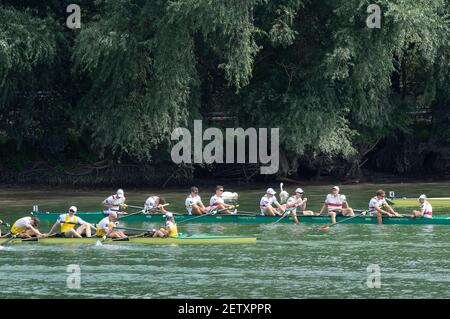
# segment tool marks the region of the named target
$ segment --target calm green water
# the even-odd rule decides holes
[[[0,298],[104,298],[108,297],[123,298],[450,298],[450,226],[412,226],[339,225],[326,232],[318,231],[319,225],[285,225],[192,224],[180,226],[180,232],[195,234],[249,235],[258,237],[256,245],[154,246],[128,245],[101,246],[11,245],[0,251]],[[37,190],[7,189],[0,189],[0,219],[11,222],[29,212],[33,204],[39,204],[41,211],[62,211],[76,204],[80,210],[98,210],[102,199],[114,191]],[[445,183],[342,186],[342,192],[347,195],[351,205],[356,208],[366,208],[369,199],[377,188],[396,191],[397,195],[417,196],[422,193],[437,197],[450,195],[450,185]],[[255,211],[265,187],[247,190],[238,189],[242,210]],[[317,210],[330,186],[302,186],[307,193],[311,209]],[[183,189],[160,192],[171,204],[170,209],[181,213],[184,202]],[[72,263],[80,266],[80,289],[67,289],[68,267]],[[369,274],[366,269],[371,263],[380,266],[380,288],[368,288],[367,281]],[[125,189],[129,204],[141,204],[152,191]],[[200,189],[206,202],[212,190]],[[47,231],[50,225],[43,223],[40,228]],[[295,187],[287,187],[291,193]]]

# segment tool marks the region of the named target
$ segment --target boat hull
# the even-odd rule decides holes
[[[287,223],[293,223],[292,217],[287,217],[280,219],[280,217],[249,215],[237,215],[209,215],[205,216],[175,215],[175,219],[178,224],[185,223],[231,223],[254,224]],[[423,218],[415,218],[383,217],[383,224],[421,225],[450,225],[450,217],[444,216],[436,216],[431,219]],[[140,222],[163,223],[164,219],[161,214],[145,214],[141,215],[135,215],[128,217],[121,217],[120,222]],[[330,223],[330,218],[327,216],[299,216],[300,223],[309,223],[326,224]],[[102,212],[80,212],[77,215],[87,222],[95,223],[100,221],[104,216]],[[345,222],[349,224],[377,224],[376,217],[363,216],[353,218]],[[61,213],[34,213],[39,219],[54,222]],[[349,217],[337,217],[338,222]]]
[[[128,238],[124,240],[114,240],[109,238],[102,242],[102,244],[137,244],[160,245],[182,244],[187,245],[199,244],[203,245],[208,244],[253,244],[257,242],[255,237],[226,236],[188,235],[181,235],[183,236],[164,238],[158,238],[140,237]],[[19,239],[14,239],[9,242],[11,244],[69,244],[90,244],[94,245],[102,239],[96,237],[92,238],[53,238],[45,238]],[[0,238],[0,245],[4,243],[9,238]]]

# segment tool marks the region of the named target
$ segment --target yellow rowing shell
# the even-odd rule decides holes
[[[256,238],[252,237],[230,236],[218,236],[196,235],[188,236],[190,235],[181,235],[177,237],[160,238],[142,237],[129,238],[118,240],[109,238],[102,242],[102,244],[121,244],[125,243],[136,244],[163,245],[172,244],[219,244],[252,244],[256,243]],[[90,238],[53,238],[12,239],[9,244],[29,243],[48,244],[95,244],[101,241],[101,238],[94,237]],[[9,238],[0,238],[0,245],[4,243]]]

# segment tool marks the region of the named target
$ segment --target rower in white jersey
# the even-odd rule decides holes
[[[312,216],[316,214],[312,211],[308,210],[306,210],[306,206],[307,198],[301,198],[304,193],[304,192],[301,188],[297,188],[295,192],[295,195],[288,198],[286,204],[286,212],[293,216],[294,222],[298,224],[298,220],[297,216],[299,215],[308,216]]]
[[[420,210],[413,210],[413,214],[409,217],[417,218],[419,217],[428,218],[432,218],[433,211],[432,206],[427,200],[427,196],[424,194],[422,194],[418,199],[421,205],[420,208]]]
[[[385,198],[385,191],[380,189],[376,192],[376,196],[372,198],[369,202],[369,212],[370,216],[376,216],[377,218],[377,222],[380,226],[382,223],[382,216],[383,214],[388,216],[389,217],[403,217],[403,216],[394,211],[394,209],[390,207]]]
[[[75,216],[77,211],[77,207],[71,206],[68,213],[60,215],[55,223],[47,234],[45,234],[46,237],[51,236],[56,228],[60,226],[60,235],[69,238],[75,237],[80,238],[84,235],[87,237],[91,237],[91,229],[92,227],[95,231],[95,227],[91,224],[86,222],[79,217]],[[76,230],[75,225],[80,225]]]
[[[102,203],[106,209],[105,209],[103,214],[108,215],[113,212],[115,212],[118,214],[127,214],[127,213],[120,210],[128,207],[125,203],[126,197],[125,199],[124,192],[122,189],[118,189],[116,194],[112,195],[105,199]]]
[[[144,204],[144,210],[149,213],[157,213],[155,212],[159,209],[161,209],[162,212],[165,213],[167,212],[163,206],[166,202],[164,198],[155,195],[147,198]]]
[[[330,216],[332,224],[336,224],[336,216],[355,216],[352,208],[349,206],[345,195],[339,194],[340,190],[338,186],[333,186],[331,194],[327,195],[324,203],[319,212],[319,215],[321,215],[326,206],[328,211],[328,215]]]
[[[38,223],[39,225],[39,220],[37,217],[33,216],[28,216],[18,219],[12,226],[10,231],[13,236],[17,236],[21,238],[40,237],[44,235],[37,229]]]
[[[118,225],[117,218],[118,220],[118,216],[116,212],[113,212],[107,216],[100,221],[97,225],[96,234],[98,237],[102,237],[106,236],[108,238],[123,238],[128,237],[121,231],[119,231],[115,229]]]
[[[224,191],[224,187],[222,185],[218,185],[217,187],[216,185],[216,190],[215,194],[211,197],[209,207],[210,205],[210,207],[209,211],[212,212],[217,211],[224,214],[231,214],[233,213],[229,210],[235,207],[233,206],[225,203],[223,197],[222,199],[222,195]]]
[[[198,188],[194,186],[191,189],[190,195],[186,198],[185,202],[185,206],[187,211],[189,215],[202,215],[208,213],[209,209],[209,207],[205,207],[200,198]]]
[[[268,188],[264,196],[261,198],[260,203],[260,215],[263,216],[280,216],[284,214],[286,208],[286,204],[281,205],[277,200],[275,196],[276,193],[273,188]]]

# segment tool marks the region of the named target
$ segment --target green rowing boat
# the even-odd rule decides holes
[[[197,235],[180,235],[176,237],[161,238],[141,237],[136,237],[121,239],[111,239],[109,238],[102,242],[102,244],[145,244],[156,245],[179,244],[189,244],[187,245],[196,244],[252,244],[256,243],[256,238],[252,237],[230,236],[219,236]],[[101,238],[96,237],[86,238],[62,238],[50,237],[48,238],[14,239],[8,242],[11,244],[29,243],[48,244],[96,244]],[[0,245],[6,242],[9,238],[0,238]]]
[[[420,206],[420,204],[417,198],[397,198],[393,199],[389,199],[395,206],[396,207],[401,207],[414,208],[418,209]],[[446,198],[442,197],[440,198],[427,198],[427,200],[433,207],[434,208],[449,208],[450,206],[450,198]]]
[[[237,223],[264,224],[273,223],[278,221],[278,223],[293,223],[291,217],[282,218],[278,217],[251,215],[247,214],[219,215],[194,216],[185,214],[174,215],[176,223]],[[444,216],[436,216],[431,219],[426,218],[392,217],[387,217],[383,218],[383,224],[389,224],[416,225],[450,225],[450,217]],[[124,214],[120,219],[121,222],[142,222],[163,223],[164,219],[161,214],[138,214],[127,217]],[[103,212],[78,212],[77,216],[88,222],[95,223],[100,221],[104,216]],[[330,218],[327,216],[299,216],[299,223],[313,223],[326,224],[330,223]],[[344,223],[353,224],[377,224],[376,217],[362,216],[351,219]],[[61,213],[40,213],[31,213],[41,220],[55,222]],[[347,217],[337,217],[338,222]]]

